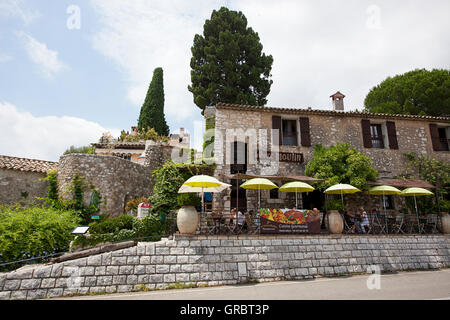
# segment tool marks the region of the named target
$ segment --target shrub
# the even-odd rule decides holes
[[[58,210],[60,209],[42,207],[0,206],[0,263],[3,263],[47,255],[53,253],[66,251],[70,242],[73,238],[71,231],[77,226],[79,219],[73,211]],[[20,267],[20,265],[13,265],[4,270]]]
[[[192,206],[196,207],[201,206],[201,198],[200,198],[196,195],[192,193],[186,193],[182,194],[179,194],[177,198],[177,200],[178,206],[182,207],[183,206]]]
[[[125,208],[126,212],[129,212],[131,209],[133,212],[137,212],[138,207],[140,203],[145,202],[147,202],[147,198],[143,197],[139,197],[141,198],[137,198],[129,200],[126,204]]]
[[[99,234],[112,233],[117,232],[123,229],[127,229],[131,230],[133,227],[133,222],[135,219],[134,217],[127,215],[122,215],[115,218],[111,218],[98,222],[94,222],[89,225],[90,226],[89,233],[94,234]]]

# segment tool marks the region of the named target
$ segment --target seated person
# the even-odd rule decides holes
[[[253,210],[250,210],[249,213],[251,220],[252,218],[253,223],[255,226],[259,226],[260,222],[259,216],[256,214],[255,214]]]
[[[344,217],[347,223],[350,228],[350,230],[348,230],[352,233],[355,233],[355,229],[360,230],[359,226],[359,222],[360,216],[358,213],[354,214],[349,211],[345,211]]]
[[[369,221],[367,213],[362,206],[361,208],[360,206],[359,210],[360,222],[361,220],[360,225],[359,223],[362,232],[365,233],[367,232],[365,228],[367,227],[365,226],[369,227]]]
[[[381,219],[381,215],[379,211],[378,212],[376,208],[373,208],[372,211],[372,215],[379,219]]]
[[[237,214],[236,220],[237,222],[237,226],[243,228],[245,222],[245,218],[244,214],[240,211],[238,211]]]

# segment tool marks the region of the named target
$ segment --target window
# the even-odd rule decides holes
[[[297,146],[297,121],[295,120],[288,120],[284,119],[283,121],[282,119],[282,141],[283,145],[290,146]]]
[[[375,148],[384,148],[384,144],[381,124],[370,124],[370,132],[372,143],[372,147]]]
[[[278,188],[273,188],[275,189],[271,189],[270,192],[270,199],[279,199],[279,192]]]
[[[447,140],[446,132],[446,128],[438,128],[438,133],[439,137],[440,147],[442,151],[449,151],[448,138]]]
[[[394,205],[393,196],[391,195],[384,195],[383,198],[383,206],[387,209],[392,210],[390,209],[395,209]]]

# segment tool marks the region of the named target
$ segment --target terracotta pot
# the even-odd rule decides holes
[[[190,234],[195,233],[199,223],[199,215],[194,206],[184,206],[179,209],[177,216],[177,224],[179,232],[183,234]]]
[[[327,215],[326,218],[326,225],[330,233],[337,234],[341,234],[343,231],[344,227],[344,223],[342,217],[337,210],[329,210]]]
[[[443,233],[450,234],[450,215],[447,213],[443,214],[441,214],[441,230]]]

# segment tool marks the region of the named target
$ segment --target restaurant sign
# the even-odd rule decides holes
[[[304,162],[304,158],[303,153],[283,152],[278,152],[279,163],[280,162],[287,162],[302,163]],[[269,151],[267,153],[269,158],[270,156],[271,158],[271,152]]]
[[[262,208],[260,212],[260,234],[285,234],[308,233],[320,233],[320,212],[309,210],[274,209]]]

